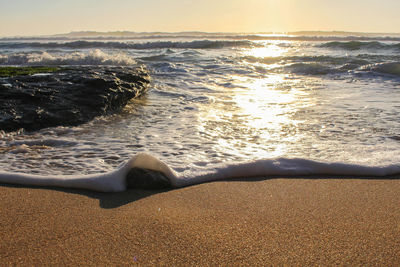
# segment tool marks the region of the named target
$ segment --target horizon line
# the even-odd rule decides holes
[[[381,34],[392,35],[400,35],[400,32],[371,32],[353,31],[331,30],[311,30],[289,31],[277,31],[239,32],[235,32],[229,31],[225,32],[221,31],[214,32],[204,31],[193,31],[189,30],[185,31],[138,31],[124,30],[106,31],[84,30],[77,31],[71,31],[67,33],[42,34],[40,35],[16,35],[12,36],[0,35],[0,38],[4,39],[9,38],[40,38],[51,37],[72,36],[78,34],[90,34],[94,35],[97,34],[100,38],[102,34],[108,35],[112,34],[116,35],[121,34],[133,34],[137,35],[144,34],[186,34],[190,33],[195,34],[211,34],[215,35],[222,34],[274,34],[279,35],[286,34],[284,35],[296,34],[301,35],[309,33],[331,34],[334,33],[342,35],[349,34],[377,35],[383,35]]]

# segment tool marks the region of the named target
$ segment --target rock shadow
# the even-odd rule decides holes
[[[76,194],[81,195],[95,199],[98,199],[100,207],[106,209],[110,209],[117,208],[144,198],[160,193],[166,192],[174,189],[171,188],[150,190],[146,189],[132,189],[130,188],[125,191],[121,192],[106,193],[104,192],[97,192],[83,189],[63,188],[59,187],[43,186],[22,185],[16,184],[12,184],[0,183],[0,186],[4,187],[15,188],[21,188],[40,189],[53,190],[70,194]]]

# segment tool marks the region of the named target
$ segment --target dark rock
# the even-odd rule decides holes
[[[79,66],[75,67],[62,68],[58,71],[49,74],[29,75],[0,78],[0,130],[13,131],[22,128],[29,131],[54,126],[73,126],[87,122],[98,116],[121,110],[131,99],[141,96],[146,92],[150,79],[147,71],[140,67],[94,66]]]
[[[156,171],[146,169],[138,168],[132,168],[127,175],[126,180],[127,186],[128,188],[147,189],[159,189],[168,188],[172,186],[169,180],[163,173]]]

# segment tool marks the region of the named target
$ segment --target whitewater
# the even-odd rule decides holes
[[[21,130],[14,132],[0,131],[0,182],[81,188],[107,192],[126,191],[126,176],[131,168],[137,167],[163,172],[174,188],[200,183],[232,178],[325,175],[374,177],[384,177],[400,173],[400,54],[400,40],[398,36],[382,35],[343,36],[325,35],[298,35],[182,33],[178,34],[138,34],[129,37],[125,36],[20,38],[0,38],[0,66],[41,66],[102,65],[123,66],[142,65],[149,70],[152,80],[151,87],[144,98],[132,100],[121,112],[99,117],[88,123],[73,127],[54,127],[32,132]]]

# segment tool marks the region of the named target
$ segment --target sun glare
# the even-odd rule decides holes
[[[247,49],[242,53],[247,56],[252,56],[258,58],[266,58],[279,57],[284,55],[286,51],[286,49],[281,47],[280,44],[282,44],[282,41],[279,41],[279,43],[275,41],[269,41],[267,44],[265,41],[261,41],[257,43],[262,47],[258,47],[251,49]]]

